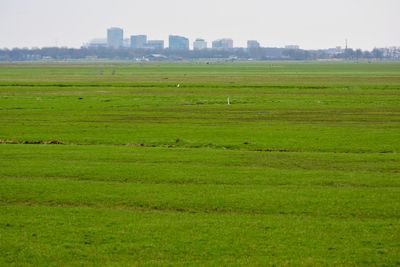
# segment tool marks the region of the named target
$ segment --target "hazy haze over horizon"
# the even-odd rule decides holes
[[[104,38],[108,27],[120,27],[124,29],[125,39],[134,34],[147,34],[150,39],[161,39],[167,41],[169,33],[189,37],[191,43],[197,38],[203,38],[210,42],[216,39],[226,37],[234,39],[234,47],[245,47],[247,40],[257,39],[264,47],[282,47],[289,44],[296,44],[306,49],[326,48],[344,45],[347,37],[350,47],[370,50],[375,47],[400,46],[400,17],[398,13],[400,6],[400,0],[335,0],[305,0],[301,1],[291,0],[249,0],[245,1],[211,0],[196,1],[174,0],[167,1],[155,0],[140,1],[118,0],[111,1],[107,0],[0,0],[0,48],[57,46],[80,47],[83,43],[95,38]]]

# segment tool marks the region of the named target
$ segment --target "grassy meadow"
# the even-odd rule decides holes
[[[400,266],[400,63],[280,63],[154,63],[136,64],[106,62],[93,64],[86,63],[0,64],[0,266],[317,266]]]

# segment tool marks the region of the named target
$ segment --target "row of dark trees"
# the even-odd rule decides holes
[[[233,60],[237,59],[272,60],[306,60],[329,59],[345,59],[350,60],[373,59],[389,59],[400,60],[400,48],[375,49],[371,51],[367,51],[348,49],[334,53],[328,50],[308,50],[294,49],[272,48],[263,48],[249,49],[237,48],[229,50],[212,50],[190,51],[175,51],[167,49],[161,50],[144,50],[122,49],[96,48],[79,48],[81,49],[49,47],[50,48],[24,49],[6,49],[0,50],[0,61],[24,61],[47,60],[71,60],[94,59],[127,60],[185,60],[208,59],[216,59]]]

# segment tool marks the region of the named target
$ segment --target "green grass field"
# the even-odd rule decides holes
[[[265,266],[400,266],[400,63],[277,63],[181,64],[125,64],[121,63],[73,64],[0,64],[0,266]]]

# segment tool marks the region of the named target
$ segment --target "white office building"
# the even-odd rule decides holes
[[[193,49],[196,50],[203,50],[207,49],[207,42],[203,39],[196,39],[193,44]]]

